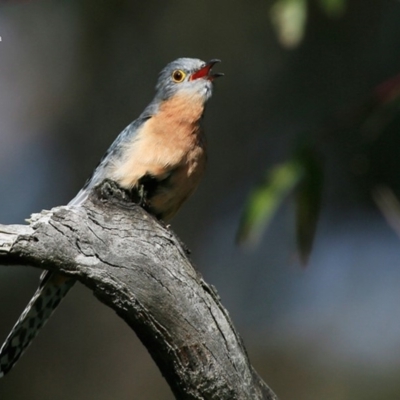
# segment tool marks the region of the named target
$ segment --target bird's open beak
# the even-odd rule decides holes
[[[190,80],[196,80],[194,79],[204,78],[209,80],[212,81],[216,78],[220,77],[224,75],[223,73],[216,73],[212,74],[211,71],[213,66],[217,63],[222,62],[218,59],[213,59],[208,62],[201,68],[197,71],[192,74],[190,78]]]

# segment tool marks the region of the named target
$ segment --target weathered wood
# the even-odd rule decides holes
[[[61,272],[74,277],[90,288],[98,299],[112,308],[131,326],[146,347],[169,384],[177,399],[259,399],[278,400],[275,395],[252,368],[244,346],[214,288],[207,284],[192,266],[184,248],[173,232],[161,224],[140,207],[132,203],[125,193],[105,185],[80,206],[64,206],[33,215],[28,225],[0,225],[0,265],[16,264],[32,266]]]

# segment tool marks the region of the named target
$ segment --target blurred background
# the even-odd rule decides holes
[[[186,204],[171,226],[192,251],[192,259],[207,281],[215,285],[247,347],[252,364],[282,400],[400,399],[400,248],[396,194],[400,195],[400,1],[333,0],[165,1],[98,0],[2,1],[0,10],[0,224],[22,223],[32,213],[66,203],[77,193],[117,134],[136,117],[152,98],[158,73],[167,63],[179,57],[220,58],[223,62],[214,69],[226,73],[217,83],[204,120],[210,152],[207,173],[198,191]],[[90,291],[78,283],[11,373],[0,381],[0,400],[39,399],[105,399],[171,400],[173,396],[146,350],[120,318],[94,298]],[[0,342],[7,335],[36,288],[40,271],[19,267],[1,267],[0,272]],[[251,246],[237,247],[235,238],[255,187],[268,190],[274,204]],[[299,196],[298,187],[305,175],[297,174],[281,192],[271,189],[271,172],[296,160],[300,140],[312,156],[315,168],[305,174],[325,176]],[[308,244],[299,247],[299,206],[310,205],[306,219],[300,224],[308,237]]]

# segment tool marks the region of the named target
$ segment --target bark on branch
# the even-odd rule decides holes
[[[177,399],[260,399],[277,400],[276,396],[261,379],[250,364],[245,348],[214,288],[207,284],[191,264],[184,247],[170,229],[163,226],[141,208],[127,199],[126,193],[115,188],[104,190],[104,184],[101,189],[97,189],[83,205],[59,207],[33,215],[28,225],[0,225],[0,265],[16,264],[33,266],[59,272],[76,278],[92,290],[98,299],[112,308],[136,333],[146,347],[169,384]]]

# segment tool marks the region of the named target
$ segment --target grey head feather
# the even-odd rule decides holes
[[[187,95],[202,95],[205,103],[211,96],[212,92],[212,83],[210,80],[204,79],[189,80],[190,76],[207,64],[200,59],[190,58],[180,58],[170,63],[160,72],[156,88],[156,96],[155,100],[160,101],[165,101],[180,92],[186,92]],[[172,73],[177,70],[182,70],[186,75],[184,81],[177,83],[172,79]]]

